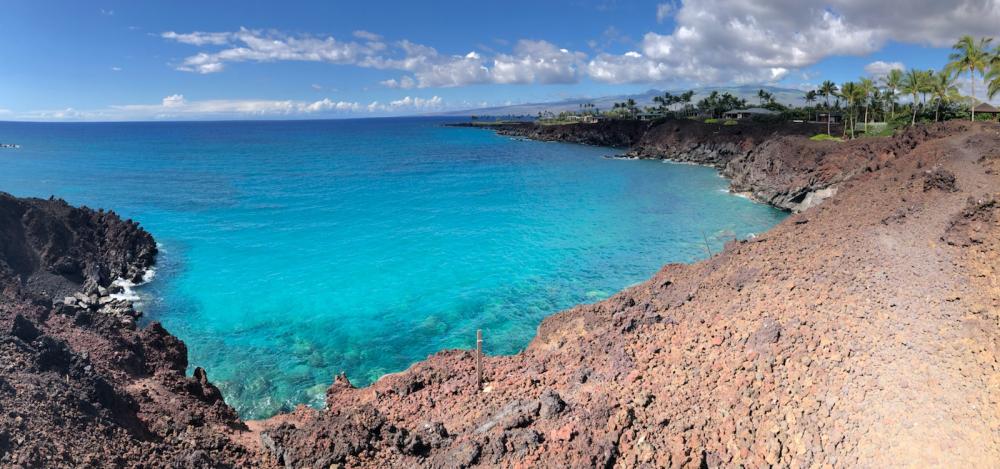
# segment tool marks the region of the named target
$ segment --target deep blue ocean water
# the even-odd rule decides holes
[[[691,261],[706,256],[704,236],[716,251],[726,240],[764,231],[782,219],[784,213],[726,193],[727,182],[709,168],[660,162],[607,159],[615,150],[576,145],[515,140],[478,129],[441,127],[447,118],[402,118],[328,121],[73,124],[0,123],[0,142],[21,144],[20,150],[0,149],[0,190],[20,196],[59,196],[77,205],[111,208],[142,223],[162,245],[155,279],[138,289],[147,319],[158,320],[188,344],[191,366],[202,366],[244,418],[265,417],[300,403],[319,404],[335,373],[344,370],[356,385],[365,385],[442,349],[473,347],[475,329],[483,328],[487,353],[512,354],[526,346],[543,317],[578,303],[598,301],[627,286],[646,279],[665,263]]]

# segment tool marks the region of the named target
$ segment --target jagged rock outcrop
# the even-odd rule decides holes
[[[157,248],[151,236],[136,224],[113,213],[73,207],[60,200],[20,199],[0,193],[0,410],[0,467],[194,467],[239,465],[248,453],[243,446],[232,443],[228,434],[246,428],[199,368],[193,378],[186,377],[187,353],[183,343],[154,322],[141,330],[136,321],[140,315],[128,301],[110,297],[116,278],[139,280],[153,264]]]
[[[825,124],[745,122],[736,125],[707,124],[688,119],[664,119],[650,122],[626,121],[608,121],[595,124],[543,125],[533,123],[477,124],[502,134],[541,140],[551,140],[612,146],[627,148],[626,158],[661,159],[712,166],[720,170],[734,181],[733,190],[747,193],[756,198],[786,209],[799,209],[804,199],[791,202],[800,196],[795,191],[817,192],[827,188],[807,183],[805,188],[793,185],[783,186],[785,174],[778,166],[761,168],[754,162],[778,161],[784,151],[794,153],[793,145],[810,152],[813,147],[823,148],[825,142],[811,142],[807,137],[826,130]],[[807,158],[793,162],[806,166],[813,160]],[[806,174],[787,172],[790,177],[801,177]]]
[[[627,148],[637,143],[643,136],[652,124],[644,121],[623,121],[607,121],[596,124],[542,125],[531,122],[480,123],[472,124],[454,124],[454,126],[467,126],[479,128],[487,128],[505,136],[519,137],[542,141],[554,141],[620,148]]]
[[[662,159],[706,165],[722,169],[732,160],[746,155],[764,142],[783,136],[793,135],[807,137],[818,133],[821,127],[824,132],[826,127],[805,123],[772,123],[747,121],[736,125],[705,124],[701,122],[688,119],[661,120],[648,129],[627,155],[643,158]]]

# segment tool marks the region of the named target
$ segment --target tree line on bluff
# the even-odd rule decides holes
[[[953,45],[949,60],[940,70],[903,69],[893,68],[882,77],[864,77],[838,84],[830,80],[823,81],[818,88],[803,92],[803,106],[786,105],[777,101],[773,93],[763,89],[758,90],[756,105],[773,113],[756,119],[791,120],[813,120],[827,123],[827,134],[831,134],[833,122],[843,120],[843,137],[855,138],[859,131],[866,134],[890,132],[896,128],[921,122],[955,119],[985,120],[994,118],[995,114],[976,115],[976,107],[983,103],[977,96],[977,83],[982,79],[988,101],[1000,94],[1000,45],[992,48],[993,38],[964,36]],[[663,118],[667,117],[694,118],[711,121],[720,118],[730,111],[747,108],[748,101],[729,92],[714,91],[694,102],[695,90],[677,94],[666,92],[653,98],[650,106],[641,106],[632,98],[614,104],[610,110],[602,111],[592,103],[582,103],[578,112],[563,112],[557,115],[550,112],[539,112],[537,118],[542,122],[563,123],[587,116],[606,119]],[[963,95],[959,88],[959,79],[964,76],[969,78],[970,95]]]

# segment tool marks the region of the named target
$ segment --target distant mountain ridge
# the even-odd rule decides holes
[[[580,110],[580,105],[589,103],[593,104],[602,111],[611,109],[615,102],[622,102],[630,98],[635,100],[639,106],[653,106],[653,97],[663,95],[664,91],[668,91],[675,95],[690,90],[696,91],[692,103],[696,102],[714,91],[721,93],[728,92],[736,96],[747,100],[749,106],[753,106],[759,103],[757,93],[762,89],[772,94],[776,102],[786,105],[803,105],[805,92],[799,89],[757,85],[742,85],[740,86],[727,86],[661,90],[651,89],[641,94],[607,96],[595,98],[571,98],[559,101],[517,104],[446,112],[439,115],[457,116],[462,115],[493,116],[512,115],[536,115],[540,112],[546,111],[555,113]]]

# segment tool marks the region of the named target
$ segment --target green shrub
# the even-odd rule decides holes
[[[709,124],[715,124],[719,123],[719,119],[713,118],[708,118],[704,120],[704,123]]]
[[[896,126],[893,124],[885,122],[877,122],[866,125],[862,123],[857,125],[860,127],[857,130],[864,133],[860,136],[873,137],[891,136],[894,134]]]
[[[841,138],[832,136],[828,134],[818,134],[811,137],[810,136],[810,140],[817,141],[831,141],[840,142],[844,141]]]
[[[728,126],[738,125],[738,121],[731,119],[730,119],[723,122],[723,125]]]

